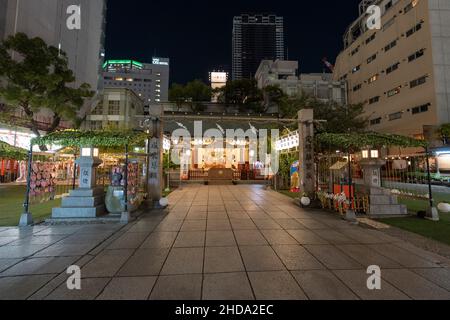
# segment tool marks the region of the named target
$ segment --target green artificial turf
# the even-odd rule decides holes
[[[23,206],[26,187],[25,186],[7,185],[0,185],[0,226],[17,226],[20,220],[20,216],[24,210]],[[44,220],[50,216],[53,207],[59,207],[62,200],[58,199],[58,200],[49,201],[44,203],[30,205],[30,211],[33,216],[34,222],[39,222]]]
[[[402,218],[392,218],[380,219],[380,221],[389,225],[421,235],[428,238],[433,239],[446,244],[450,245],[450,214],[446,214],[440,213],[440,222],[435,222],[428,220],[419,218],[415,216],[411,216]]]

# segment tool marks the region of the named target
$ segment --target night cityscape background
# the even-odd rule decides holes
[[[183,83],[195,79],[208,80],[208,72],[215,68],[222,66],[231,68],[232,40],[232,28],[233,16],[243,13],[273,13],[284,17],[285,45],[289,52],[289,60],[298,60],[301,73],[322,72],[325,68],[321,60],[326,57],[333,61],[343,48],[342,34],[348,26],[358,15],[358,4],[361,0],[332,1],[291,1],[247,0],[243,1],[233,0],[224,2],[216,1],[150,1],[130,0],[125,3],[120,0],[110,0],[108,4],[106,34],[106,58],[133,58],[139,61],[149,62],[152,56],[171,57],[170,83]]]

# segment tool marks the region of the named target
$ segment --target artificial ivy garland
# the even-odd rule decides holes
[[[21,148],[16,147],[12,146],[5,142],[1,141],[0,142],[0,158],[12,159],[17,160],[23,160],[27,159],[27,151]]]

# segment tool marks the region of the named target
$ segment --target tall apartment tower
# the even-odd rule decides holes
[[[334,79],[347,81],[349,104],[364,103],[365,113],[370,121],[370,130],[375,131],[413,136],[420,138],[426,136],[427,126],[436,126],[450,122],[450,6],[449,1],[417,0],[363,0],[360,5],[360,17],[350,25],[344,36],[344,49],[337,58],[334,74]],[[371,5],[377,5],[381,10],[381,29],[368,28],[374,24],[367,24],[368,16],[366,9]]]
[[[233,24],[233,31],[232,76],[233,80],[245,78],[253,78],[262,60],[284,60],[285,55],[284,42],[284,24],[283,17],[276,16],[275,14],[243,14],[234,17]]]
[[[75,85],[86,83],[90,84],[93,90],[97,90],[100,83],[101,67],[103,62],[106,15],[106,0],[80,0],[76,1],[68,0],[0,0],[0,40],[20,32],[24,33],[31,37],[40,37],[48,44],[61,49],[67,54],[70,69],[74,72],[76,79]],[[74,5],[79,6],[80,28],[69,28],[73,10]]]

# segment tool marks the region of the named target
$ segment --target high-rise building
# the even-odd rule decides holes
[[[109,60],[104,63],[103,68],[103,88],[127,88],[132,90],[143,100],[145,107],[154,102],[168,102],[169,78],[169,58],[153,58],[151,64],[138,62],[133,60]]]
[[[363,0],[360,6],[360,17],[350,25],[344,36],[344,49],[338,57],[334,70],[334,79],[347,81],[349,104],[364,103],[365,113],[370,119],[370,130],[414,136],[419,138],[424,136],[424,126],[436,126],[450,122],[450,8],[449,1],[416,0]],[[377,5],[381,10],[380,30],[374,28],[373,20],[367,21],[369,16],[366,11],[370,5]]]
[[[106,17],[106,0],[79,0],[75,2],[71,0],[0,0],[0,40],[19,32],[26,33],[29,37],[40,37],[49,45],[59,48],[67,54],[70,69],[75,73],[77,87],[83,83],[88,83],[94,91],[98,89],[104,52],[104,36]],[[78,15],[79,29],[71,25],[74,14]],[[74,10],[74,5],[80,7],[79,11]]]
[[[277,59],[284,60],[285,53],[284,44],[284,22],[283,17],[276,16],[275,14],[244,14],[234,17],[233,24],[232,76],[234,80],[245,78],[253,78],[262,60],[275,60]]]

